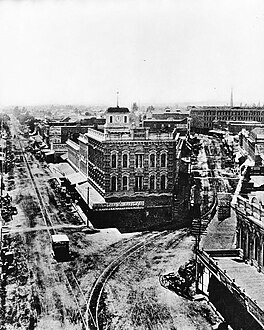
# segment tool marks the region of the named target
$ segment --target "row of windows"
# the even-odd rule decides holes
[[[135,188],[134,186],[135,191],[142,191],[144,190],[143,181],[143,176],[135,176]],[[155,175],[150,175],[148,189],[153,190],[157,189],[156,179]],[[166,190],[167,188],[167,178],[165,174],[162,174],[160,178],[160,190]],[[129,177],[127,176],[123,176],[122,179],[122,190],[128,190],[129,188]],[[110,187],[111,191],[117,191],[117,177],[112,175],[111,180],[111,185]]]
[[[143,168],[144,166],[144,154],[136,154],[135,157],[135,167],[138,168]],[[129,158],[128,154],[123,154],[122,157],[122,167],[124,168],[128,168],[129,164]],[[160,166],[162,167],[166,167],[167,165],[167,157],[166,153],[162,153],[160,156]],[[156,155],[152,153],[149,157],[149,163],[150,167],[156,167]],[[116,155],[115,153],[111,155],[111,167],[113,168],[117,168],[117,153]]]
[[[205,116],[204,119],[207,120],[236,120],[236,119],[240,120],[247,119],[245,120],[261,119],[261,117],[259,116],[253,116],[251,115],[247,116],[243,116],[237,115],[239,116],[213,116],[209,117]]]
[[[126,123],[127,123],[127,121],[128,117],[126,116],[123,117],[123,122]],[[110,116],[109,120],[111,124],[112,122],[113,124],[113,116]],[[119,116],[115,117],[117,118],[117,121],[119,121],[121,117]]]

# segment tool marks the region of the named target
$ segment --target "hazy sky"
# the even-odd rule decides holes
[[[111,106],[116,103],[116,91],[119,90],[120,104],[128,106],[134,101],[141,104],[172,103],[203,101],[228,103],[230,99],[230,89],[234,88],[234,99],[236,103],[264,103],[264,0],[258,0],[103,0],[47,0],[23,1],[0,0],[0,105],[13,104],[17,105],[58,103],[65,104],[105,104]]]

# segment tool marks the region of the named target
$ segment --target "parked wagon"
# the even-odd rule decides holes
[[[52,235],[52,246],[55,258],[58,261],[65,261],[69,260],[70,255],[69,254],[69,239],[67,235],[63,234],[54,234],[56,235]]]

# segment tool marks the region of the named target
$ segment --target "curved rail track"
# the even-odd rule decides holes
[[[160,233],[153,233],[144,241],[139,242],[135,244],[127,249],[118,257],[114,260],[108,265],[97,279],[92,288],[90,294],[87,305],[87,319],[88,329],[93,330],[97,330],[101,329],[99,317],[100,301],[104,288],[108,280],[122,263],[131,256],[142,249],[147,245],[151,244],[156,239],[166,235],[169,231],[164,231]],[[179,235],[179,240],[181,237]]]

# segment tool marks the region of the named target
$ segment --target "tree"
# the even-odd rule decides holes
[[[132,112],[134,112],[138,111],[139,107],[137,105],[135,101],[132,105]]]

